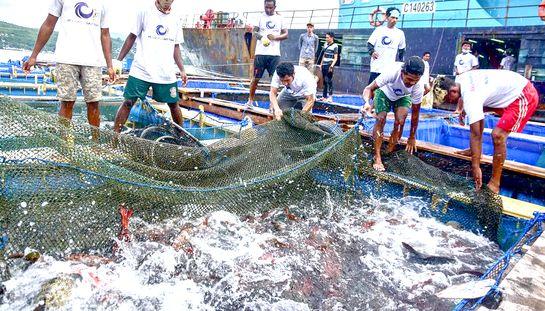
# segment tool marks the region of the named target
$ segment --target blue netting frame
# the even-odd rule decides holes
[[[545,224],[545,213],[540,213],[536,212],[533,219],[527,222],[524,233],[516,243],[491,267],[484,273],[480,280],[489,279],[493,279],[496,281],[494,285],[485,296],[478,299],[465,299],[459,302],[453,310],[455,311],[476,310],[483,302],[486,298],[495,296],[499,291],[499,285],[504,278],[505,274],[511,263],[511,259],[518,254],[523,254],[523,246],[533,244],[533,242],[539,238],[543,232]]]

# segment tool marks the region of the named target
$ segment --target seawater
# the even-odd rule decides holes
[[[0,310],[33,310],[47,294],[47,284],[62,279],[68,282],[67,290],[61,292],[65,297],[56,307],[62,310],[315,310],[445,310],[454,307],[455,301],[439,299],[434,295],[443,289],[476,278],[461,272],[467,270],[484,271],[501,253],[497,245],[484,237],[448,226],[432,218],[420,217],[420,211],[430,206],[419,197],[371,199],[351,208],[342,209],[325,194],[327,210],[306,206],[286,206],[261,214],[238,216],[225,211],[214,212],[198,219],[177,218],[158,224],[148,224],[136,218],[131,219],[132,242],[123,243],[116,258],[81,256],[76,260],[59,260],[46,256],[27,268],[12,271],[12,277],[4,283],[6,290]],[[422,253],[453,258],[452,263],[432,264],[419,261],[402,247],[403,241]]]

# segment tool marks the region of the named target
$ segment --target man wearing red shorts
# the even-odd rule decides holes
[[[438,87],[448,92],[445,97],[445,101],[458,104],[458,111],[462,121],[467,114],[470,126],[470,150],[462,153],[472,157],[472,171],[477,191],[482,187],[482,173],[480,167],[480,162],[482,151],[482,135],[484,128],[485,111],[494,111],[502,116],[492,132],[492,137],[494,145],[493,166],[492,176],[487,187],[494,192],[499,194],[501,174],[506,155],[506,141],[510,132],[521,132],[526,124],[537,109],[539,97],[536,90],[531,82],[515,72],[503,70],[473,70],[457,77],[456,82],[448,78],[443,80]]]

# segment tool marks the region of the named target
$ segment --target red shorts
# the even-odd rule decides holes
[[[493,109],[497,112],[502,116],[496,126],[508,132],[521,132],[526,124],[535,112],[538,106],[539,96],[535,88],[531,82],[528,82],[522,92],[517,98],[517,99],[504,109]]]

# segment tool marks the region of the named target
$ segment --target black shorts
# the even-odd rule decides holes
[[[261,79],[266,69],[270,77],[274,74],[276,68],[280,61],[280,56],[262,55],[256,55],[254,61],[254,78]]]
[[[369,86],[380,74],[381,73],[372,72],[370,72],[370,74],[368,84]]]

